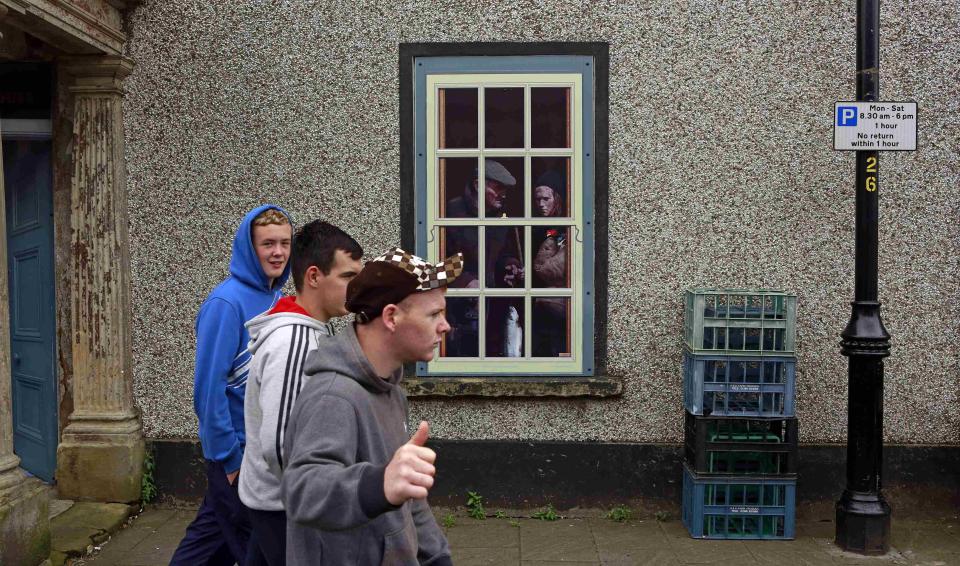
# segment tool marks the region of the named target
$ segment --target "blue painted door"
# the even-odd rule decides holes
[[[2,141],[8,254],[8,266],[14,451],[20,457],[23,468],[45,481],[52,481],[56,466],[57,430],[57,394],[55,364],[55,297],[54,292],[51,144],[49,140],[6,140]]]

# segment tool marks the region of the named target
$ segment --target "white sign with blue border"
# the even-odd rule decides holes
[[[834,149],[841,151],[916,151],[917,104],[913,102],[880,102],[840,101],[835,103],[834,116]]]

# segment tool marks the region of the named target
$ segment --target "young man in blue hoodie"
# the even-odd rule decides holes
[[[292,236],[292,224],[288,214],[278,206],[267,204],[254,209],[246,215],[236,233],[229,269],[231,275],[213,290],[201,307],[196,320],[197,347],[194,386],[194,405],[199,423],[199,434],[207,468],[208,486],[202,505],[171,560],[172,565],[243,564],[250,532],[249,520],[237,492],[237,480],[245,447],[244,397],[251,356],[247,348],[249,339],[244,323],[274,306],[281,296],[281,290],[290,273],[289,261]]]

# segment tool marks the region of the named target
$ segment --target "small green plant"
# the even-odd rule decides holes
[[[468,510],[468,515],[472,518],[482,520],[486,518],[486,513],[483,505],[482,496],[473,491],[468,491],[467,496],[467,501],[466,506]]]
[[[531,516],[531,518],[537,519],[545,521],[557,521],[560,517],[556,512],[552,504],[548,504],[547,506],[535,512]]]
[[[446,514],[442,519],[441,523],[444,528],[448,529],[454,527],[456,524],[455,516],[452,514]]]
[[[624,522],[629,521],[632,517],[632,511],[630,508],[623,505],[618,505],[612,509],[607,515],[607,518],[616,522]]]
[[[501,510],[498,510],[493,516],[497,519],[502,519],[507,518],[506,514]]]
[[[655,517],[658,522],[663,522],[668,520],[670,516],[668,512],[664,511],[658,511],[655,513]]]
[[[144,460],[143,467],[143,471],[141,483],[141,499],[142,503],[151,503],[156,497],[158,492],[156,486],[154,476],[155,464],[152,453],[148,452]]]
[[[509,522],[510,526],[519,528],[520,526],[520,522],[517,520],[512,520],[510,521]]]

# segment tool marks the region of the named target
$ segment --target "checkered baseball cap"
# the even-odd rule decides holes
[[[365,265],[359,274],[348,284],[346,306],[349,311],[356,313],[359,323],[366,323],[378,317],[386,305],[398,303],[411,294],[428,291],[449,285],[463,272],[463,253],[457,253],[436,264],[432,264],[396,246]]]

